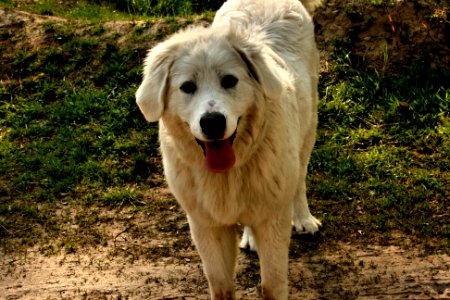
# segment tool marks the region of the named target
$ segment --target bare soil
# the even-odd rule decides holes
[[[122,255],[116,255],[113,247],[78,252],[74,254],[42,255],[38,250],[2,257],[0,269],[0,298],[5,299],[208,299],[206,281],[201,268],[200,260],[195,251],[184,252],[178,257],[161,257],[156,261],[145,259],[132,260]],[[323,252],[310,251],[297,258],[290,260],[291,299],[450,299],[450,258],[446,255],[433,255],[421,257],[418,252],[411,250],[407,251],[394,247],[367,246],[363,248],[348,245],[340,245],[335,250]],[[248,275],[256,280],[258,276],[258,265],[256,257],[244,253],[239,254],[237,294],[238,299],[258,299],[258,287],[242,283]]]
[[[105,221],[97,227],[107,239],[102,246],[79,249],[72,251],[56,246],[38,246],[14,253],[0,254],[0,299],[208,299],[208,288],[199,257],[190,240],[186,217],[166,188],[155,188],[146,198],[146,207],[163,207],[161,211],[126,208],[112,210],[98,209],[91,212],[62,203],[58,210],[67,222],[65,236],[82,235],[75,220],[81,215],[96,214]],[[356,245],[322,239],[316,236],[294,234],[291,247],[290,272],[290,299],[450,299],[450,257],[446,254],[425,255],[414,247],[407,249],[394,246]],[[260,287],[259,264],[256,254],[241,251],[238,259],[236,285],[238,299],[260,299]]]
[[[450,30],[448,1],[432,1],[428,0],[412,1],[389,1],[389,4],[381,5],[368,5],[366,1],[337,1],[329,0],[319,9],[314,17],[316,25],[316,36],[319,48],[322,52],[322,57],[327,58],[337,47],[348,53],[353,62],[357,62],[361,66],[374,68],[380,71],[400,73],[415,64],[423,64],[431,68],[448,67],[450,62],[450,45],[448,41]]]

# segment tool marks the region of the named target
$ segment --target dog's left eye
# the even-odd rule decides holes
[[[235,87],[238,82],[238,80],[235,76],[231,75],[225,75],[221,80],[221,86],[225,89],[229,89]]]

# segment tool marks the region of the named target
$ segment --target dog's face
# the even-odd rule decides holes
[[[235,155],[232,147],[240,117],[245,114],[254,98],[252,81],[248,74],[246,65],[239,56],[238,52],[228,45],[224,39],[208,39],[202,42],[193,43],[187,52],[176,59],[171,69],[171,73],[168,102],[166,112],[178,115],[189,127],[192,134],[203,149],[206,161],[206,165],[209,170],[218,172],[227,170],[234,165]]]
[[[143,81],[136,94],[138,105],[148,121],[155,121],[165,114],[176,116],[187,126],[193,137],[202,148],[205,156],[205,165],[208,170],[214,172],[224,172],[233,167],[236,159],[233,147],[240,121],[255,104],[255,102],[266,97],[277,98],[281,92],[281,86],[275,75],[267,68],[260,49],[228,30],[192,29],[176,35],[155,47],[147,56]]]

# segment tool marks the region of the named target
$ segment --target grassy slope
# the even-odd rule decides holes
[[[49,244],[65,231],[65,221],[56,213],[61,205],[76,205],[87,211],[101,207],[109,209],[132,206],[142,210],[149,187],[162,185],[156,125],[147,125],[134,103],[134,94],[140,79],[142,60],[149,45],[192,21],[184,19],[181,25],[173,20],[139,22],[120,30],[110,23],[101,23],[96,16],[95,20],[59,22],[51,18],[37,26],[45,42],[38,47],[28,44],[18,48],[13,45],[24,39],[26,24],[19,20],[1,31],[0,61],[2,66],[0,90],[0,242],[7,250],[19,245]],[[448,68],[432,69],[418,65],[408,69],[400,76],[392,75],[360,65],[348,54],[349,44],[336,41],[330,54],[331,69],[321,75],[320,123],[317,144],[310,164],[309,187],[312,209],[323,221],[324,227],[320,234],[312,239],[312,243],[326,244],[330,241],[341,240],[357,243],[399,244],[405,247],[418,246],[427,251],[449,251],[450,231],[449,218],[450,170],[450,79]],[[77,219],[83,236],[76,243],[101,244],[107,238],[93,228],[106,220],[92,217]],[[65,246],[70,252],[79,246]]]

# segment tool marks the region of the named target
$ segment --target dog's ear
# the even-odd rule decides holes
[[[265,96],[271,99],[277,99],[280,97],[282,90],[282,84],[279,77],[275,72],[275,70],[271,70],[266,63],[266,59],[271,53],[263,53],[263,47],[252,41],[244,35],[232,30],[228,35],[228,39],[234,49],[246,65],[250,76],[260,85]]]
[[[163,114],[167,99],[166,100],[169,84],[169,74],[170,68],[174,60],[173,54],[175,45],[163,42],[148,52],[144,65],[143,80],[136,93],[136,102],[147,121],[152,122],[158,121]]]

